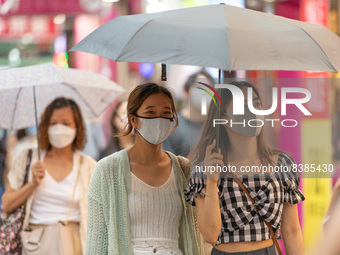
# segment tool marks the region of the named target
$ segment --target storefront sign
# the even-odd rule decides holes
[[[44,15],[49,14],[71,14],[92,13],[96,13],[100,12],[102,0],[28,0],[19,0],[15,1],[9,0],[0,0],[0,12],[1,16],[22,15],[35,15],[40,14]]]
[[[39,39],[48,38],[53,39],[57,34],[58,30],[57,26],[53,23],[53,18],[48,16],[12,16],[14,17],[0,18],[0,38],[12,39],[20,38],[25,35],[30,35],[34,37]]]

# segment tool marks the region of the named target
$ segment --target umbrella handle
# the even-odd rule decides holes
[[[34,104],[35,120],[37,132],[36,133],[37,138],[38,150],[38,160],[40,160],[40,146],[39,142],[38,127],[38,121],[37,112],[36,97],[35,86],[33,86],[33,92]]]
[[[167,81],[166,65],[167,64],[161,64],[161,81]]]
[[[216,133],[216,145],[215,150],[217,153],[220,146],[220,140],[219,142],[220,136],[220,125],[217,125],[216,128],[217,128]],[[220,69],[218,71],[218,83],[221,84],[223,77],[224,79],[223,75],[223,71],[224,70]],[[216,106],[218,107],[217,110],[218,118],[220,118],[221,112],[221,105]]]

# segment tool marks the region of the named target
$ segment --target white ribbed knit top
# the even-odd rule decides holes
[[[176,181],[173,169],[171,169],[171,173],[169,178],[163,185],[156,187],[149,185],[138,178],[131,171],[131,188],[128,197],[128,204],[130,220],[132,245],[135,247],[163,247],[167,248],[178,249],[179,229],[179,223],[183,211],[183,207],[178,190],[176,185]]]

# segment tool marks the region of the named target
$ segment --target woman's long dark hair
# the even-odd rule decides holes
[[[228,155],[231,148],[230,141],[227,132],[225,128],[219,128],[213,127],[213,119],[221,119],[218,109],[212,101],[207,114],[207,118],[204,125],[199,142],[195,149],[193,150],[191,158],[193,164],[195,165],[203,161],[206,152],[206,148],[212,143],[214,139],[218,140],[219,146],[218,146],[221,150],[222,155]],[[265,135],[263,127],[260,134],[257,137],[257,146],[260,159],[262,164],[271,165],[276,165],[276,162],[273,163],[272,156],[280,153],[281,151],[275,148],[270,146]],[[226,89],[220,89],[217,91],[222,101],[222,105],[224,108],[229,104],[232,99],[232,94],[230,90]],[[234,81],[227,83],[237,87],[241,89],[243,87],[248,87],[252,88],[256,95],[261,101],[258,90],[251,84],[247,82],[243,81]],[[215,100],[218,101],[216,94],[215,96]],[[217,130],[219,130],[219,134],[217,134]],[[223,112],[223,107],[220,111]]]

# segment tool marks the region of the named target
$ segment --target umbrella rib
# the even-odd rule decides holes
[[[64,85],[68,87],[74,91],[83,101],[90,110],[95,117],[99,117],[98,116],[93,109],[88,103],[82,95],[78,92],[76,88],[75,89],[72,85],[65,83],[61,84]]]
[[[12,117],[11,126],[11,130],[13,130],[15,116],[17,108],[17,104],[19,96],[22,90],[22,88],[21,86],[16,96],[15,104]]]
[[[147,25],[153,21],[155,19],[151,19],[148,21],[139,28],[133,35],[125,44],[125,45],[120,52],[119,56],[115,59],[119,59],[121,57],[121,53],[123,52],[126,47],[130,42],[137,34],[137,33]]]
[[[230,44],[231,43],[228,43],[228,47],[229,59],[229,73],[233,70],[232,68],[231,59]],[[227,38],[229,38],[229,33],[230,35],[229,30],[229,26],[227,26]],[[225,12],[224,11],[226,22],[227,20],[227,16]],[[219,72],[220,74],[220,69]]]
[[[324,50],[314,38],[303,28],[301,26],[300,29],[302,29],[316,44],[324,54],[328,60],[330,65],[333,69],[333,70],[335,73],[338,72],[336,68],[333,65],[327,54],[326,54]]]

